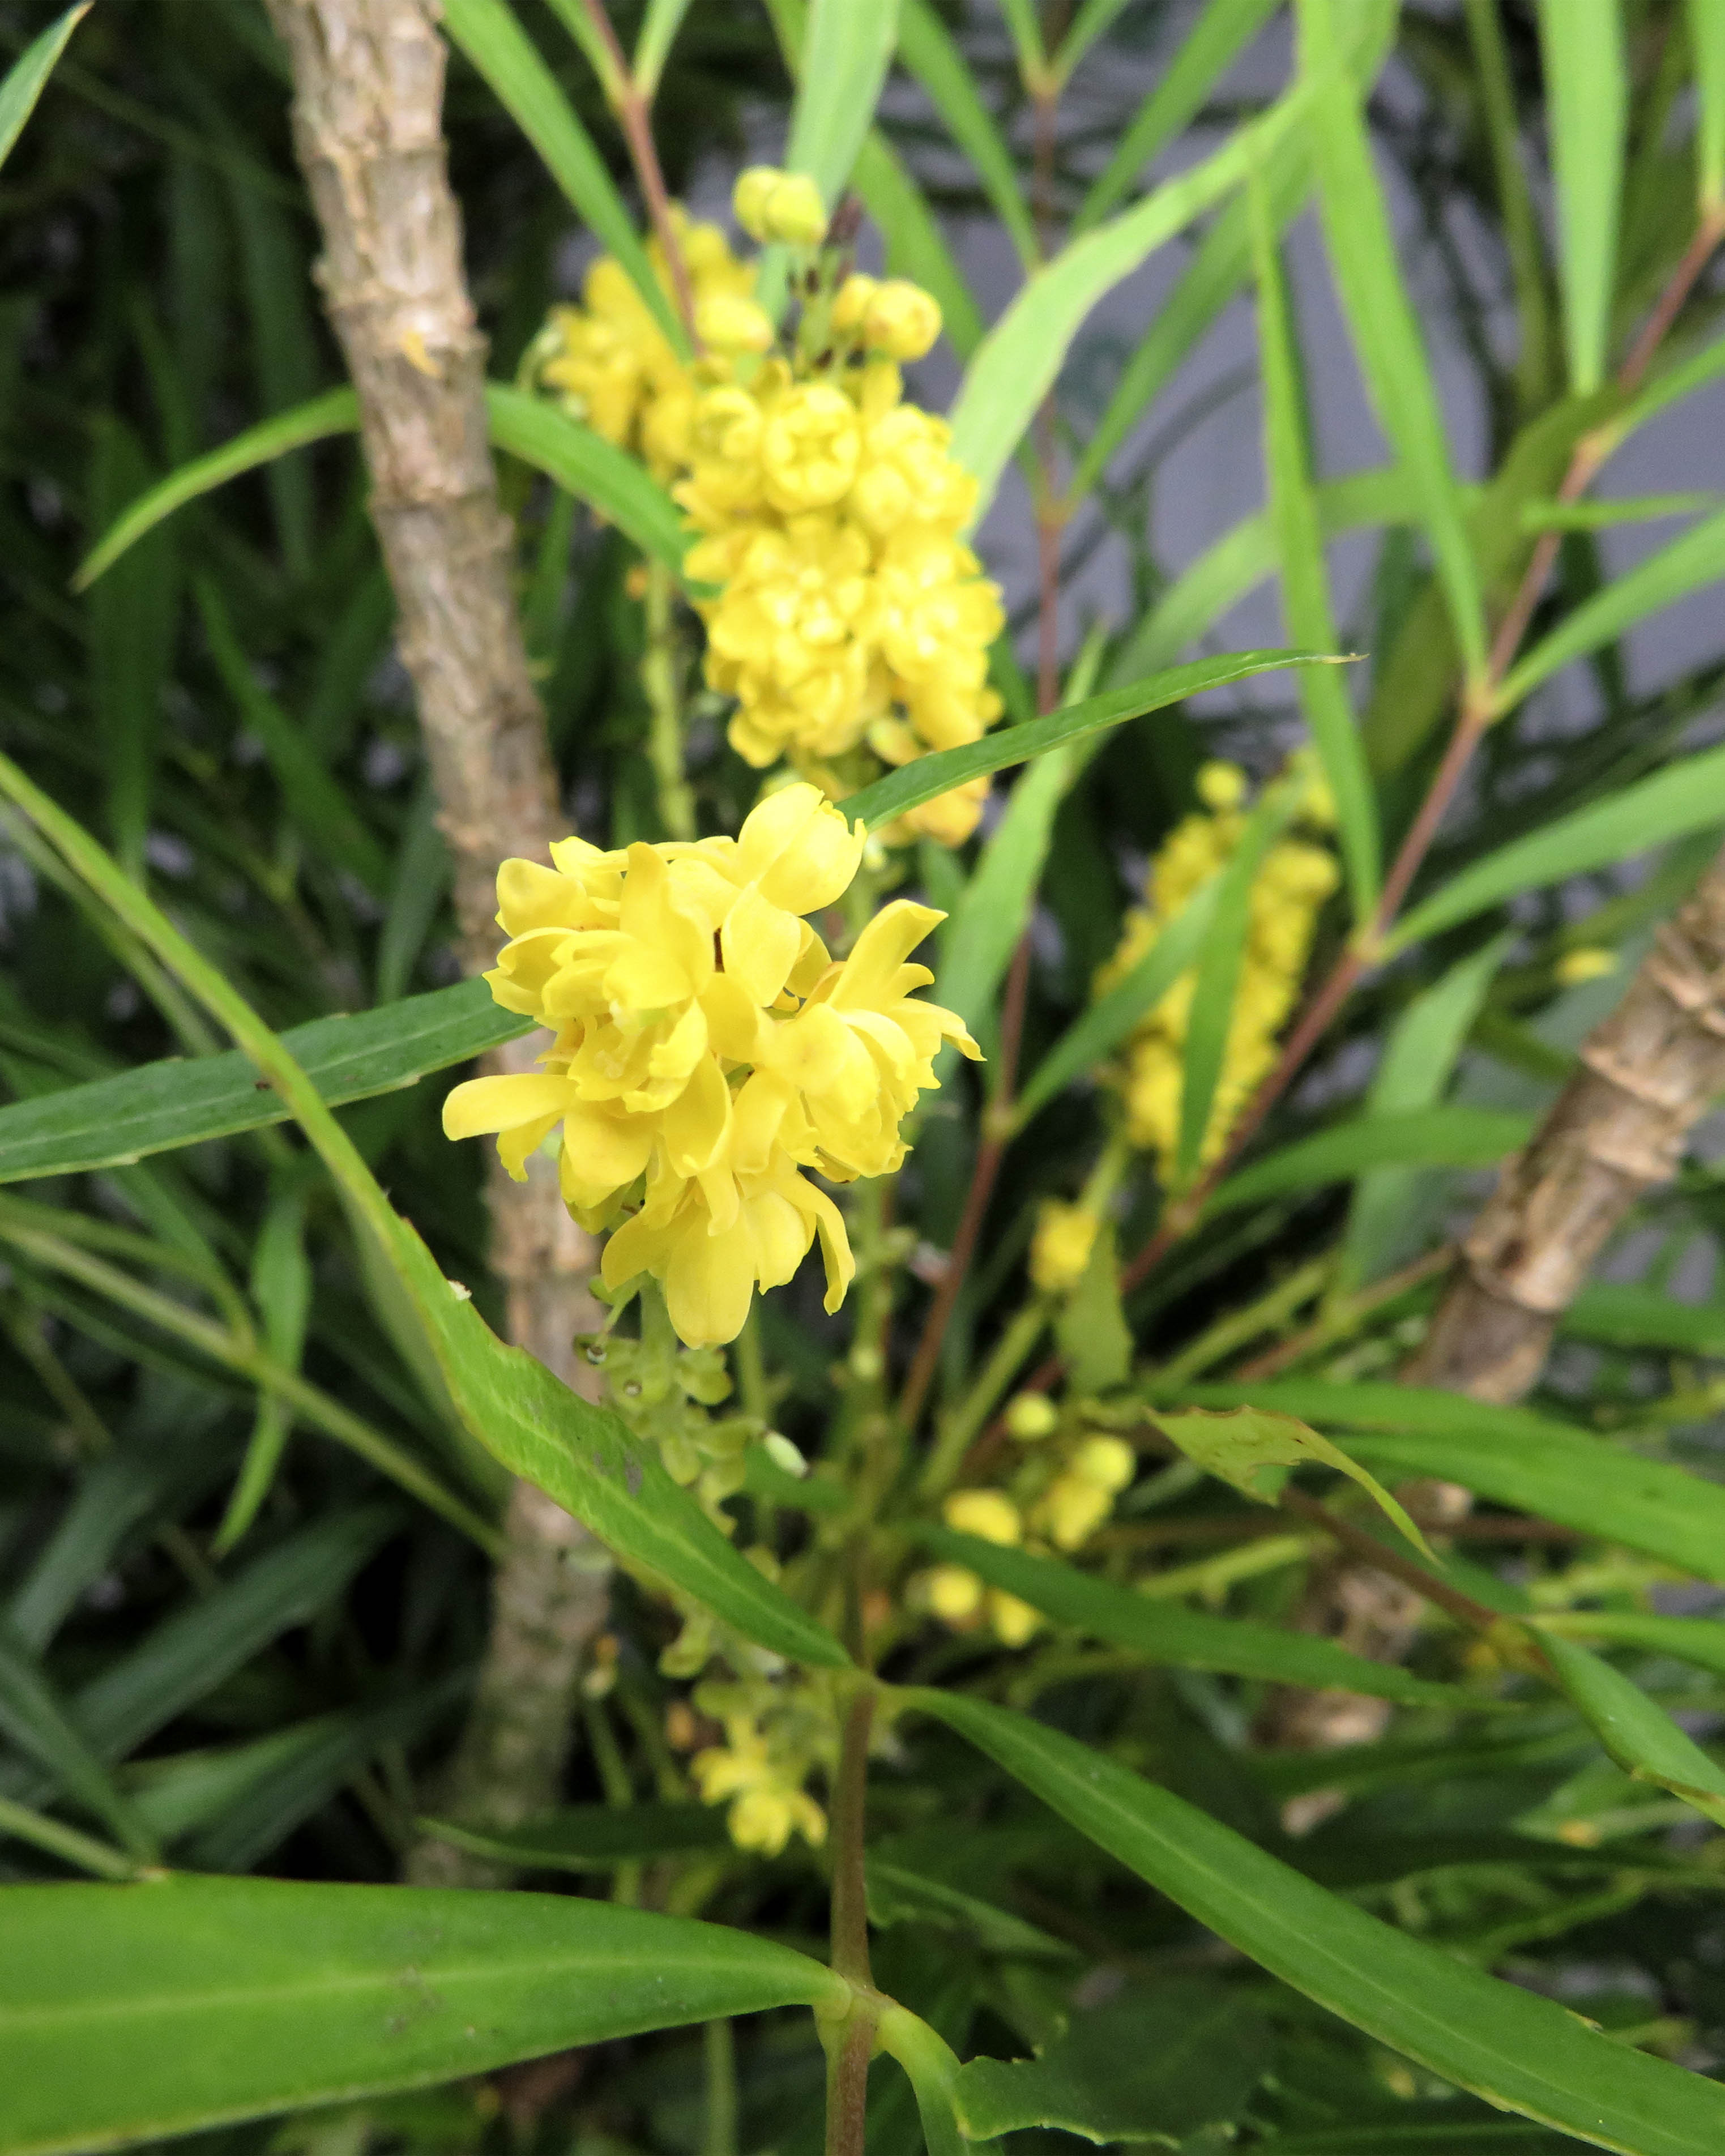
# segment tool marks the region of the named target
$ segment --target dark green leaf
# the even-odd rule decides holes
[[[586,1805],[573,1807],[490,1834],[433,1819],[421,1821],[423,1830],[472,1853],[523,1869],[577,1871],[608,1871],[622,1863],[727,1846],[729,1840],[724,1810],[692,1804],[646,1803],[622,1807]]]
[[[44,1768],[71,1801],[102,1820],[133,1853],[146,1857],[155,1855],[154,1840],[126,1800],[114,1786],[85,1736],[64,1707],[35,1659],[16,1637],[0,1629],[0,1735]]]
[[[1697,2075],[1612,2043],[1555,2002],[1494,1979],[1323,1891],[1202,1811],[1070,1738],[979,1699],[921,1690],[910,1695],[920,1709],[968,1738],[1078,1829],[1209,1928],[1296,1989],[1431,2071],[1502,2107],[1630,2156],[1714,2156],[1725,2139],[1725,2089]]]
[[[93,2149],[187,2133],[227,2120],[471,2076],[518,2059],[657,2029],[789,2005],[842,2002],[846,1987],[816,1963],[771,1942],[721,1928],[575,1897],[181,1876],[136,1886],[0,1888],[0,2141],[12,2156]]]
[[[1657,1289],[1642,1285],[1594,1282],[1584,1288],[1560,1320],[1560,1330],[1568,1335],[1620,1348],[1654,1349],[1713,1358],[1725,1358],[1725,1310],[1714,1305],[1685,1303]]]
[[[0,163],[4,162],[29,117],[70,36],[93,3],[93,0],[78,0],[33,41],[0,82]]]

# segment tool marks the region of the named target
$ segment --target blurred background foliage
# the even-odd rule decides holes
[[[311,277],[316,239],[287,136],[287,69],[257,0],[100,0],[0,181],[0,731],[8,751],[146,878],[176,919],[279,1029],[454,978],[441,844],[351,438],[301,451],[160,528],[83,598],[69,580],[95,536],[154,477],[341,379]],[[456,1727],[486,1617],[485,1553],[330,1432],[333,1422],[427,1468],[482,1510],[495,1477],[401,1360],[358,1291],[355,1260],[328,1190],[280,1134],[219,1142],[0,1195],[0,1798],[208,1870],[386,1881],[396,1876]],[[1725,2058],[1725,1918],[1716,1846],[1681,1804],[1610,1765],[1561,1705],[1521,1704],[1465,1723],[1434,1707],[1344,1761],[1255,1745],[1264,1687],[1053,1649],[1000,1681],[1296,1863],[1454,1954],[1562,1998],[1626,2041],[1715,2071]],[[955,2041],[1004,2055],[1045,2041],[1080,2005],[1098,2018],[1173,1984],[1205,1998],[1225,1978],[1225,2048],[1245,2070],[1182,2146],[1546,2152],[1565,2137],[1504,2118],[1427,2079],[1266,1978],[1106,1862],[944,1734],[917,1734],[911,1774],[880,1779],[880,1979]],[[1479,418],[1481,475],[1558,401],[1549,275],[1505,225],[1486,110],[1462,9],[1412,5],[1370,110],[1448,390]],[[658,836],[629,548],[506,459],[521,594],[572,825],[603,840]],[[1199,766],[1218,752],[1267,775],[1292,739],[1295,714],[1212,700],[1121,728],[1060,810],[1038,918],[1025,1066],[1085,1008],[1145,860],[1186,810]],[[240,2150],[723,2150],[712,2135],[713,2061],[697,2034],[567,2056],[438,2093],[205,2137]],[[21,827],[0,851],[0,1076],[19,1099],[162,1056],[208,1052],[208,1024]],[[1725,660],[1716,609],[1684,634],[1675,669],[1608,644],[1559,711],[1537,704],[1491,736],[1431,880],[1711,739]],[[1725,1183],[1698,1162],[1643,1209],[1631,1253],[1643,1286],[1673,1282],[1701,1306],[1685,1345],[1608,1296],[1575,1314],[1547,1399],[1580,1419],[1656,1435],[1705,1473],[1716,1462],[1725,1312],[1711,1274]],[[1577,983],[1566,954],[1602,947],[1633,957],[1711,851],[1712,836],[1666,849],[1644,875],[1604,873],[1517,902],[1513,961],[1495,977],[1467,1034],[1462,1098],[1538,1106],[1570,1068],[1571,1052],[1621,982]],[[1133,633],[1189,563],[1195,525],[1163,514],[1163,469],[1229,393],[1230,362],[1183,376],[1065,536],[1070,655],[1092,625],[1104,677],[1126,678]],[[540,165],[485,85],[453,65],[447,128],[494,375],[506,377],[588,254]],[[720,200],[789,92],[768,17],[753,5],[696,5],[667,69],[656,130],[672,190]],[[1333,1250],[1346,1190],[1290,1195],[1219,1217],[1166,1265],[1130,1309],[1153,1358]],[[1632,142],[1615,319],[1644,316],[1692,232],[1692,166],[1670,110],[1684,83],[1676,13],[1665,0],[1626,8],[1640,134]],[[436,1082],[383,1095],[342,1112],[367,1160],[434,1245],[493,1312],[477,1150],[443,1140]],[[1435,745],[1404,726],[1433,660],[1425,569],[1405,531],[1372,536],[1346,639],[1374,655],[1378,685],[1407,654],[1368,735],[1393,806],[1426,773]],[[665,1730],[664,1614],[620,1589],[616,1689],[583,1709],[588,1739],[572,1770],[572,1804],[683,1794]],[[947,1349],[955,1384],[1021,1272],[1036,1200],[1077,1187],[1095,1150],[1096,1103],[1081,1088],[1044,1112],[1009,1156],[972,1291]],[[1122,131],[1189,11],[1160,0],[1123,7],[1086,61],[1057,145],[1055,200],[1070,209]],[[1322,1063],[1276,1111],[1286,1141],[1357,1105],[1388,1030],[1424,990],[1482,944],[1480,923],[1438,936],[1367,986]],[[674,1905],[812,1941],[825,1890],[806,1851],[769,1862],[707,1849],[661,1871]],[[821,2061],[804,2022],[747,2024],[738,2060],[741,2147],[816,2145]],[[766,1358],[787,1386],[778,1424],[812,1454],[841,1339],[805,1278],[766,1306]],[[986,282],[991,211],[923,100],[899,80],[883,125]],[[1231,1509],[1210,1485],[1116,1524],[1108,1560],[1209,1555]],[[950,1239],[974,1135],[956,1111],[932,1118],[908,1179],[925,1240]],[[724,746],[720,706],[696,701],[689,743],[702,829],[729,829],[752,798],[753,777]],[[1518,1577],[1558,1603],[1658,1584],[1657,1566],[1607,1554],[1589,1583],[1560,1537],[1518,1548]],[[987,99],[1023,149],[1029,115],[993,11],[942,10]],[[519,11],[626,187],[628,161],[582,59],[548,6]],[[1102,321],[1074,352],[1060,428],[1080,446],[1133,338]],[[1417,1332],[1420,1285],[1382,1304],[1330,1374],[1390,1374]],[[1531,148],[1543,126],[1533,10],[1501,9],[1515,124]],[[1204,1591],[1237,1614],[1281,1619],[1301,1574],[1213,1569]],[[1411,1180],[1392,1240],[1410,1257],[1454,1217],[1469,1185]],[[1710,1727],[1719,1680],[1648,1656],[1631,1665],[1664,1703]],[[1573,604],[1602,576],[1597,533],[1564,534],[1552,607]],[[259,1404],[256,1358],[297,1368],[315,1413]],[[1282,1808],[1312,1791],[1343,1792],[1341,1816],[1296,1842]],[[1546,345],[1503,333],[1520,283],[1543,285]],[[0,1840],[0,1878],[59,1876],[49,1846]],[[1249,69],[1194,123],[1199,141],[1255,103]],[[0,5],[11,50],[40,27],[39,10]],[[1369,440],[1326,444],[1338,470],[1374,461]],[[1697,337],[1721,303],[1705,286],[1683,331]],[[882,2116],[883,2152],[911,2132],[906,2112]],[[1152,1222],[1147,1190],[1121,1238],[1142,1242]]]

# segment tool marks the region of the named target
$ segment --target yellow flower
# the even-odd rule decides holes
[[[673,1326],[688,1346],[717,1345],[737,1337],[756,1291],[786,1282],[819,1237],[827,1274],[827,1307],[837,1309],[854,1271],[844,1224],[833,1199],[799,1173],[811,1168],[836,1183],[889,1172],[904,1158],[900,1125],[920,1092],[934,1086],[933,1056],[948,1039],[973,1057],[978,1052],[953,1014],[911,998],[932,976],[905,960],[942,916],[897,901],[867,925],[848,957],[836,965],[803,916],[833,905],[853,880],[866,839],[808,783],[771,793],[747,819],[739,836],[603,851],[574,838],[554,845],[552,868],[516,860],[499,871],[500,922],[511,937],[489,981],[498,1002],[555,1029],[538,1073],[478,1079],[454,1089],[444,1104],[444,1132],[453,1138],[495,1132],[504,1164],[519,1179],[531,1152],[560,1127],[559,1170],[564,1200],[592,1229],[631,1209],[604,1251],[603,1278],[619,1288],[644,1271],[663,1281]]]
[[[907,280],[895,279],[880,283],[869,296],[861,326],[864,341],[896,361],[913,361],[924,356],[937,340],[942,326],[941,309],[932,295]]]
[[[1616,952],[1603,947],[1582,946],[1570,949],[1559,957],[1553,968],[1553,977],[1561,986],[1574,987],[1609,974],[1617,969],[1618,961]]]
[[[817,246],[826,237],[827,220],[819,189],[812,178],[759,165],[747,168],[739,176],[733,190],[732,206],[739,223],[752,238],[763,242],[774,240],[805,247]]]
[[[1004,1419],[1008,1435],[1019,1442],[1034,1442],[1052,1435],[1059,1424],[1059,1411],[1044,1394],[1029,1391],[1019,1394],[1008,1404]]]
[[[707,1748],[690,1763],[703,1802],[711,1804],[730,1800],[727,1824],[736,1845],[771,1856],[781,1854],[793,1832],[799,1832],[811,1845],[819,1847],[825,1839],[827,1823],[824,1812],[773,1757],[766,1737],[751,1717],[738,1716],[726,1718],[726,1746]]]
[[[916,1583],[917,1599],[925,1604],[931,1612],[950,1626],[961,1627],[973,1620],[983,1604],[984,1592],[983,1581],[973,1573],[957,1564],[944,1564],[931,1568]]]
[[[1034,1286],[1045,1293],[1065,1293],[1076,1286],[1087,1270],[1099,1225],[1096,1214],[1083,1206],[1049,1199],[1041,1204],[1029,1256],[1029,1271]]]
[[[946,1500],[942,1511],[947,1524],[952,1528],[1003,1546],[1014,1546],[1022,1540],[1023,1522],[1018,1507],[1003,1492],[988,1488],[953,1491]]]

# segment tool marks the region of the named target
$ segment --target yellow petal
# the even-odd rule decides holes
[[[601,1207],[618,1191],[628,1188],[645,1169],[654,1143],[652,1124],[647,1118],[607,1116],[584,1106],[570,1110],[565,1119],[559,1164],[561,1188],[566,1203],[582,1210]]]
[[[506,860],[497,872],[498,921],[512,938],[536,929],[557,927],[573,928],[590,926],[594,916],[584,889],[578,882],[538,863],[520,858]]]
[[[849,887],[859,865],[866,834],[860,825],[853,832],[840,813],[813,785],[799,783],[773,793],[749,814],[739,835],[739,861],[743,871],[772,903],[799,916],[831,904]]]
[[[762,1054],[763,1022],[761,1008],[742,981],[728,973],[716,973],[701,992],[701,1006],[706,1016],[711,1046],[719,1055],[734,1063],[757,1063]]]
[[[778,998],[800,955],[803,926],[795,915],[769,901],[752,886],[739,894],[720,932],[726,976],[740,981],[757,1006],[768,1007]]]
[[[941,911],[904,900],[892,901],[865,926],[858,938],[828,999],[835,1009],[876,1006],[893,999],[894,975],[912,951],[944,917]]]
[[[736,1338],[746,1322],[754,1291],[752,1240],[746,1224],[741,1219],[726,1232],[708,1234],[705,1213],[685,1216],[674,1232],[665,1273],[666,1301],[674,1329],[688,1347],[725,1345]]]
[[[455,1086],[445,1098],[443,1111],[444,1134],[453,1140],[509,1131],[548,1116],[554,1118],[574,1105],[574,1090],[565,1077],[547,1074],[527,1073],[479,1078]]]
[[[732,1096],[716,1059],[709,1053],[696,1066],[687,1086],[664,1111],[663,1130],[670,1164],[680,1174],[695,1175],[711,1166],[731,1134]]]

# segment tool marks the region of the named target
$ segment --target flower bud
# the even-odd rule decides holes
[[[777,167],[755,165],[740,172],[733,189],[732,207],[738,223],[752,238],[763,242],[769,237],[766,220],[768,201],[784,176]]]
[[[818,246],[826,237],[829,222],[817,184],[805,174],[783,173],[767,199],[764,215],[767,238],[807,249]]]
[[[941,332],[942,319],[940,306],[932,295],[906,280],[889,280],[879,285],[869,300],[864,323],[864,339],[872,347],[900,362],[921,358],[930,350]]]
[[[1204,764],[1196,776],[1195,790],[1201,803],[1214,812],[1226,813],[1239,808],[1245,793],[1245,776],[1236,765],[1218,761]]]
[[[994,1490],[976,1489],[954,1491],[947,1499],[942,1511],[947,1525],[953,1529],[1000,1545],[1014,1545],[1022,1538],[1022,1520],[1018,1508],[1004,1493]]]
[[[1058,1425],[1059,1415],[1053,1404],[1041,1393],[1024,1392],[1015,1396],[1006,1409],[1004,1420],[1008,1435],[1019,1442],[1033,1442],[1050,1435]]]
[[[696,330],[702,343],[717,352],[765,353],[773,345],[774,332],[769,316],[755,302],[732,293],[713,292],[700,299],[696,308]]]
[[[878,280],[860,272],[847,276],[835,295],[830,325],[836,334],[847,336],[861,332],[870,306],[880,288]]]

